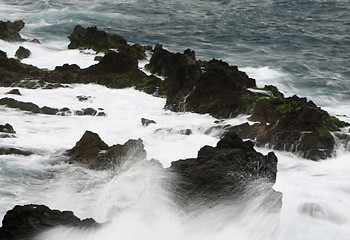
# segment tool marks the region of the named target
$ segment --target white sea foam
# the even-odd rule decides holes
[[[349,153],[341,149],[337,149],[337,157],[322,162],[314,162],[299,158],[292,154],[276,151],[279,160],[277,181],[274,188],[283,193],[283,206],[279,217],[273,214],[255,211],[254,204],[241,216],[237,216],[237,206],[220,206],[216,208],[203,210],[195,215],[187,215],[174,207],[167,191],[161,188],[167,177],[156,169],[141,164],[133,166],[126,171],[118,174],[112,171],[95,171],[64,163],[63,151],[73,147],[87,129],[99,134],[104,141],[110,145],[124,142],[131,138],[142,138],[149,158],[159,159],[166,168],[171,162],[178,159],[195,157],[201,146],[208,145],[215,145],[221,132],[214,127],[227,124],[236,125],[247,121],[247,116],[226,120],[218,124],[213,123],[216,119],[209,116],[187,113],[175,113],[163,110],[165,99],[154,97],[131,89],[115,90],[91,84],[92,85],[73,85],[69,88],[49,90],[32,90],[19,88],[23,96],[5,95],[11,88],[0,88],[0,97],[11,97],[21,101],[30,101],[39,105],[59,108],[66,107],[76,110],[87,107],[103,108],[107,117],[75,116],[61,116],[35,115],[0,106],[0,124],[11,123],[17,133],[15,138],[0,139],[0,147],[14,147],[35,152],[31,157],[0,155],[0,217],[4,216],[5,212],[17,204],[37,203],[61,210],[71,210],[81,218],[93,217],[100,222],[109,221],[111,223],[97,231],[84,231],[67,228],[58,228],[44,234],[41,239],[59,240],[156,239],[248,239],[274,239],[283,240],[306,239],[325,240],[348,239],[350,234],[350,178]],[[66,63],[74,63],[82,67],[87,67],[94,63],[95,52],[83,53],[77,50],[67,50],[68,40],[49,41],[44,37],[41,45],[30,43],[7,43],[0,40],[0,48],[12,57],[21,44],[32,51],[32,56],[24,61],[42,68],[52,69],[56,66]],[[91,11],[86,11],[79,15],[80,9],[72,9],[42,11],[37,15],[24,11],[22,6],[11,6],[0,4],[0,18],[12,20],[23,19],[27,22],[26,28],[22,30],[22,35],[33,36],[28,29],[38,29],[61,22],[68,24],[71,19],[80,24],[82,18],[90,17]],[[255,68],[248,67],[240,69],[257,80],[257,86],[274,85],[287,96],[295,94],[308,96],[307,92],[294,88],[292,77],[280,70],[267,67]],[[341,101],[332,96],[328,98],[313,99],[328,111],[344,120],[349,121],[350,112],[347,101]],[[118,14],[103,14],[94,13],[96,17],[109,20],[113,18],[127,21],[140,20],[136,17]],[[144,128],[139,120],[143,117],[155,120],[157,123]],[[104,7],[101,2],[91,1],[90,10]],[[82,103],[75,97],[81,95],[92,97],[87,101]],[[188,136],[179,134],[182,129],[191,129],[193,134]],[[260,152],[267,153],[270,149],[258,148]],[[117,3],[136,2],[123,0]]]
[[[17,133],[17,138],[2,139],[0,145],[32,150],[38,153],[29,157],[13,156],[1,156],[1,215],[16,204],[37,203],[63,210],[73,210],[80,218],[93,217],[100,222],[113,221],[97,232],[83,232],[72,229],[58,229],[46,234],[43,238],[57,239],[109,239],[112,234],[120,239],[135,239],[142,236],[146,239],[171,237],[189,239],[226,239],[233,234],[239,239],[297,239],[300,235],[318,237],[325,239],[341,239],[349,234],[350,210],[345,199],[350,197],[348,152],[340,152],[336,158],[320,162],[316,162],[300,159],[290,153],[276,152],[279,159],[279,170],[275,189],[284,193],[279,225],[275,216],[266,213],[246,212],[243,217],[235,218],[235,206],[224,206],[211,210],[204,210],[195,218],[187,216],[175,209],[166,191],[159,187],[166,177],[156,170],[143,165],[135,165],[128,170],[117,175],[113,172],[97,172],[76,166],[68,165],[62,162],[61,152],[72,147],[87,129],[97,133],[110,145],[124,142],[130,138],[143,138],[148,155],[148,159],[153,158],[160,160],[164,166],[169,166],[170,162],[182,158],[195,157],[199,148],[206,144],[215,145],[218,139],[210,135],[205,135],[206,130],[216,126],[215,119],[209,116],[187,113],[175,113],[163,110],[165,99],[155,97],[130,89],[117,90],[95,85],[78,85],[50,90],[33,90],[19,88],[23,96],[5,95],[10,88],[0,88],[0,96],[12,97],[22,101],[31,101],[41,106],[64,107],[78,109],[86,107],[103,108],[107,117],[75,116],[52,116],[27,114],[17,110],[0,107],[2,115],[6,117],[1,124],[8,122],[13,125]],[[189,136],[180,134],[176,131],[155,131],[159,129],[173,129],[178,130],[190,128],[194,134]],[[139,120],[143,117],[155,120],[157,123],[144,128]],[[245,121],[246,116],[237,119],[227,120],[222,123],[235,125]],[[76,96],[92,96],[87,102],[79,102]],[[270,150],[261,148],[257,150],[265,153]],[[136,225],[139,231],[133,231]],[[208,228],[208,224],[215,227]]]
[[[0,50],[5,51],[10,58],[15,58],[15,53],[20,45],[30,50],[32,54],[29,58],[22,60],[23,63],[30,64],[42,68],[53,70],[56,66],[60,66],[67,63],[70,64],[76,64],[82,68],[85,68],[98,63],[94,59],[97,55],[102,56],[102,54],[97,54],[93,51],[81,51],[76,49],[72,50],[68,50],[67,47],[70,41],[57,41],[43,42],[42,44],[38,44],[29,42],[19,43],[10,43],[0,40]]]

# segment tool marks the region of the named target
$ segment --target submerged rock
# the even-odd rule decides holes
[[[303,157],[314,160],[328,158],[332,156],[334,152],[335,142],[332,131],[336,131],[347,124],[333,117],[318,107],[312,102],[296,96],[286,98],[273,86],[266,86],[261,89],[256,88],[255,80],[250,78],[243,72],[239,71],[237,67],[231,66],[225,62],[214,59],[208,62],[196,61],[194,52],[187,50],[183,53],[171,53],[159,46],[155,48],[154,53],[147,68],[152,72],[166,77],[165,82],[165,92],[167,96],[166,108],[175,111],[187,111],[201,113],[208,113],[218,118],[227,118],[234,117],[240,114],[251,114],[250,121],[261,122],[253,125],[245,124],[232,128],[243,138],[255,139],[257,146],[268,146],[275,149],[289,151],[299,154]]]
[[[8,211],[5,216],[2,222],[2,226],[0,229],[0,239],[5,240],[28,240],[33,238],[37,235],[54,227],[62,226],[73,227],[82,228],[80,229],[96,228],[101,225],[91,218],[82,220],[77,217],[70,211],[66,211],[52,210],[46,206],[42,205],[26,205],[22,206],[16,205],[13,209]]]
[[[141,122],[143,126],[147,126],[151,124],[155,124],[157,123],[153,120],[148,119],[144,118],[141,118]]]
[[[22,80],[18,82],[13,84],[12,87],[18,87],[30,89],[51,89],[62,88],[66,88],[69,86],[58,83],[54,83],[46,82],[42,80]]]
[[[244,195],[253,191],[256,195],[261,191],[268,195],[265,204],[274,209],[279,210],[281,203],[281,194],[272,190],[272,185],[275,183],[277,170],[277,158],[272,151],[265,156],[254,149],[252,141],[242,141],[234,132],[230,131],[218,142],[217,147],[205,146],[199,150],[197,158],[176,161],[171,164],[170,170],[180,175],[179,184],[175,187],[180,197],[180,201],[185,205],[208,203],[213,203],[225,201],[237,201],[244,200]],[[258,184],[259,188],[252,188]]]
[[[85,165],[90,168],[96,170],[117,169],[121,168],[126,167],[134,162],[146,159],[146,152],[143,143],[141,139],[134,140],[130,139],[123,145],[118,144],[109,147],[106,143],[102,141],[98,134],[94,133],[90,131],[86,131],[80,140],[76,144],[72,149],[68,150],[66,154],[69,156],[68,162],[73,163],[77,163]]]
[[[21,60],[26,58],[30,57],[31,53],[29,49],[23,48],[25,47],[20,46],[16,52],[15,55],[17,58]]]
[[[19,149],[15,148],[0,148],[0,155],[18,155],[29,156],[33,154],[32,152]]]
[[[92,98],[91,96],[77,96],[77,99],[82,102],[88,101],[88,100]]]
[[[19,31],[24,27],[25,23],[23,21],[19,20],[19,21],[10,22],[10,21],[4,22],[6,21],[0,21],[0,39],[10,42],[15,42],[17,41],[22,42],[25,40],[20,36]]]
[[[347,221],[347,219],[322,205],[317,203],[308,202],[303,204],[298,207],[298,210],[300,214],[308,216],[314,218],[327,221],[338,224],[342,224]]]

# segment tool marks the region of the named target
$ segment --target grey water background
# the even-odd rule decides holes
[[[36,1],[26,0],[0,0],[0,19],[5,20],[23,19],[27,24],[22,34],[44,40],[63,38],[70,34],[75,25],[79,24],[85,27],[96,26],[111,33],[120,34],[131,42],[152,45],[160,43],[172,51],[182,51],[188,48],[195,50],[199,59],[221,58],[241,67],[268,67],[284,73],[288,76],[280,80],[280,84],[290,85],[300,96],[307,96],[316,101],[324,99],[339,101],[343,103],[350,102],[350,2],[346,0],[249,0],[245,1],[231,0],[90,0],[40,0]]]

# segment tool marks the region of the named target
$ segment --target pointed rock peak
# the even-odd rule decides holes
[[[82,137],[71,150],[68,151],[68,155],[72,156],[76,156],[76,157],[82,154],[86,154],[87,150],[104,150],[108,149],[108,145],[100,138],[98,134],[95,133],[90,131],[86,131]]]

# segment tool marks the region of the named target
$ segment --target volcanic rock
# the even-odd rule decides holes
[[[162,80],[155,76],[148,76],[143,72],[139,70],[138,65],[137,57],[127,51],[119,51],[119,53],[112,51],[106,53],[99,63],[82,70],[75,64],[71,65],[65,64],[66,65],[56,67],[53,71],[39,69],[35,67],[22,63],[15,59],[9,59],[5,52],[0,51],[0,86],[10,86],[40,88],[44,87],[50,89],[63,86],[62,83],[95,83],[113,88],[121,88],[134,87],[138,90],[144,91],[148,93],[157,95],[162,94]],[[43,82],[50,80],[49,84]],[[26,79],[26,82],[20,80]]]
[[[18,60],[14,59],[10,59],[8,58],[6,53],[0,50],[0,86],[4,86],[7,87],[11,86],[16,83],[25,78],[38,79],[42,75],[46,72],[30,65],[27,65],[22,63]]]
[[[33,153],[29,151],[25,151],[20,149],[14,148],[0,148],[0,155],[14,155],[12,154],[18,155],[29,156],[33,154]]]
[[[16,52],[15,55],[17,58],[21,60],[26,58],[30,57],[31,53],[30,50],[27,49],[21,46],[20,46]]]
[[[195,58],[195,52],[190,50],[189,49],[185,50],[183,54],[179,53],[172,53],[164,49],[163,49],[161,45],[157,45],[155,48],[149,64],[145,66],[150,72],[158,75],[166,77],[164,85],[165,85],[165,93],[167,97],[167,105],[171,110],[182,110],[179,103],[183,102],[185,97],[191,92],[194,87],[196,80],[200,78],[202,74],[201,68],[199,64]],[[175,104],[177,107],[169,107],[171,104]]]
[[[191,129],[182,129],[182,131],[181,129],[179,133],[183,135],[192,135],[192,133],[193,133]]]
[[[157,123],[153,120],[148,119],[144,118],[141,118],[141,122],[143,126],[147,126],[151,124],[155,124]]]
[[[22,95],[18,89],[13,89],[8,92],[6,94]]]
[[[74,49],[78,48],[87,49],[87,48],[92,49],[96,51],[104,51],[108,50],[112,48],[117,48],[117,49],[121,46],[127,45],[127,41],[121,36],[114,34],[112,35],[108,34],[104,31],[98,30],[97,27],[91,27],[85,28],[77,24],[74,29],[70,36],[68,37],[71,42],[68,46],[69,49]]]
[[[15,108],[37,114],[38,113],[49,115],[55,115],[68,116],[73,114],[75,111],[76,115],[102,116],[106,116],[104,112],[99,112],[96,110],[92,108],[85,108],[81,110],[74,111],[72,110],[66,107],[61,109],[53,108],[45,106],[41,108],[36,105],[36,104],[29,102],[23,102],[10,98],[3,98],[1,99],[0,100],[0,105],[2,105],[6,106],[10,108]]]
[[[13,209],[8,211],[5,216],[2,222],[2,226],[0,229],[0,239],[5,240],[27,240],[33,238],[40,233],[48,230],[54,227],[62,226],[82,228],[81,229],[95,228],[101,225],[91,218],[82,220],[77,217],[70,211],[66,211],[52,210],[46,206],[42,205],[26,205],[22,206],[16,205]]]
[[[281,205],[281,194],[276,192],[272,189],[272,185],[275,183],[277,170],[277,158],[272,151],[265,156],[252,148],[254,144],[250,141],[242,141],[233,131],[229,131],[218,143],[216,147],[204,146],[199,150],[197,158],[176,161],[171,164],[170,170],[180,175],[179,185],[176,190],[181,197],[181,200],[185,206],[193,203],[198,204],[203,202],[207,203],[244,199],[244,195],[250,191],[253,185],[264,185],[263,191],[269,195],[269,200],[266,202],[278,210]]]
[[[195,57],[195,52],[188,49],[182,53],[172,53],[162,48],[162,46],[156,46],[149,64],[145,67],[153,73],[166,77],[165,82],[165,92],[167,96],[166,108],[175,111],[191,111],[199,113],[209,113],[216,117],[233,117],[241,113],[241,96],[251,93],[245,89],[256,86],[255,80],[250,78],[243,72],[239,71],[237,67],[229,65],[223,61],[214,59],[206,63],[197,61]]]
[[[82,108],[83,115],[88,115],[93,116],[97,115],[97,111],[95,109],[91,108],[84,108],[83,110]]]
[[[23,21],[19,20],[20,21],[9,22],[11,21],[3,22],[5,21],[0,21],[0,39],[10,42],[14,42],[18,41],[22,42],[25,40],[20,36],[19,31],[24,27],[25,23]]]
[[[71,42],[68,46],[69,49],[92,49],[98,52],[107,52],[111,49],[117,49],[119,53],[134,57],[138,59],[144,59],[146,56],[146,51],[152,48],[148,46],[141,46],[140,44],[128,45],[126,40],[122,36],[115,34],[109,34],[104,31],[96,29],[98,27],[91,27],[85,28],[79,25],[77,25],[74,29],[69,38]]]
[[[94,133],[90,131],[86,131],[80,140],[76,144],[73,148],[67,151],[69,158],[68,162],[73,163],[78,163],[89,166],[88,167],[95,170],[116,169],[126,167],[123,165],[127,165],[137,161],[144,160],[146,157],[146,151],[144,150],[144,146],[141,139],[135,140],[130,139],[123,145],[118,144],[110,147],[105,143],[101,139],[98,134]]]
[[[10,98],[3,98],[1,99],[0,100],[0,105],[4,105],[10,108],[17,108],[24,111],[28,111],[34,113],[41,113],[41,109],[35,104],[30,102],[24,102],[18,101],[14,99]]]
[[[87,101],[92,98],[90,97],[92,96],[77,96],[78,100],[82,102]]]
[[[7,133],[11,133],[15,134],[16,133],[13,127],[13,126],[8,123],[4,124],[6,125],[0,125],[0,132]]]
[[[258,146],[268,146],[275,149],[290,151],[298,154],[305,158],[313,160],[324,159],[332,156],[334,150],[335,142],[334,138],[330,132],[335,131],[347,124],[334,117],[330,117],[328,113],[315,105],[312,101],[307,101],[307,99],[295,96],[288,98],[284,98],[264,99],[257,102],[254,112],[248,120],[260,122],[252,125],[247,123],[231,128],[242,138],[254,139]]]
[[[58,83],[53,83],[47,82],[40,80],[22,80],[18,82],[13,84],[12,86],[14,87],[18,87],[30,89],[51,89],[62,88],[66,88],[69,86]]]

